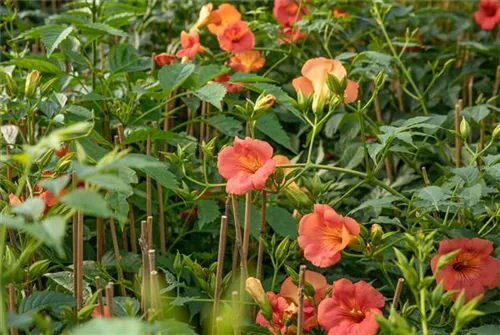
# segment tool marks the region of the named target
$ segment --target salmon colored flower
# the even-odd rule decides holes
[[[69,144],[63,145],[60,149],[55,151],[55,155],[60,158],[61,158],[67,155],[69,151]]]
[[[279,37],[278,36],[278,41],[281,43],[295,43],[300,40],[307,37],[307,34],[301,31],[300,30],[300,29],[296,27],[292,27],[288,25],[285,25],[280,27],[280,31],[281,33]]]
[[[208,3],[201,8],[197,22],[191,27],[190,31],[194,31],[210,24],[220,24],[221,22],[221,18],[219,14],[214,11],[213,12],[213,7],[212,3]]]
[[[21,204],[22,203],[21,199],[14,194],[12,193],[10,193],[9,196],[9,204],[12,206],[16,206]]]
[[[228,23],[224,28],[217,36],[220,47],[222,50],[234,53],[240,53],[244,52],[249,51],[254,48],[255,42],[255,38],[253,33],[249,30],[248,23],[244,21],[237,21],[239,22]]]
[[[298,242],[300,247],[304,252],[304,257],[317,267],[328,267],[337,263],[341,258],[341,251],[349,244],[351,237],[359,234],[360,230],[359,224],[353,218],[341,216],[333,209],[327,205],[319,204],[315,204],[313,212],[304,216],[299,223],[299,233]]]
[[[315,291],[314,301],[317,305],[325,296],[326,291],[329,286],[325,277],[319,273],[307,270],[305,274],[305,281],[313,287]],[[283,283],[279,294],[293,304],[298,305],[298,287],[293,282],[291,277],[288,277]],[[304,299],[304,331],[308,332],[317,325],[317,319],[314,306],[306,296]]]
[[[305,15],[308,13],[307,9],[304,4],[300,5],[298,1],[292,0],[275,0],[274,4],[273,13],[277,21],[282,25],[290,25],[296,22],[301,20],[303,15]]]
[[[322,328],[327,331],[329,335],[343,334],[344,335],[376,335],[378,328],[375,316],[377,314],[382,314],[381,308],[384,306],[384,299],[383,295],[366,282],[362,281],[353,284],[352,282],[346,279],[341,279],[333,283],[333,292],[332,297],[324,300],[319,304],[318,311],[318,321]]]
[[[500,0],[481,0],[479,5],[479,9],[475,12],[474,17],[477,24],[484,30],[492,30],[498,24],[500,24]]]
[[[182,49],[176,53],[176,57],[181,58],[186,57],[192,60],[196,55],[198,53],[203,53],[204,49],[199,42],[199,36],[198,32],[194,31],[188,33],[182,30],[181,35],[181,45]]]
[[[347,11],[340,9],[334,9],[333,12],[333,16],[338,18],[341,17],[345,17],[349,16],[349,13]]]
[[[340,61],[333,59],[328,59],[321,57],[308,60],[303,66],[301,71],[302,76],[294,79],[292,84],[297,92],[301,91],[305,96],[313,95],[313,110],[315,104],[323,104],[328,101],[330,93],[327,83],[328,74],[335,76],[338,80],[342,80],[348,74]],[[359,85],[355,82],[347,79],[347,86],[344,92],[344,101],[347,103],[353,103],[357,98]]]
[[[223,3],[218,8],[218,9],[212,12],[213,15],[218,17],[218,19],[211,23],[207,25],[209,30],[213,35],[217,35],[221,33],[224,29],[227,24],[236,22],[241,21],[241,14],[235,7],[230,4]]]
[[[243,89],[243,83],[229,83],[231,76],[228,74],[223,74],[219,76],[215,78],[214,77],[214,82],[217,82],[222,83],[228,93],[234,93],[241,92]]]
[[[261,311],[259,311],[256,317],[256,323],[260,325],[269,329],[271,333],[276,334],[275,329],[279,330],[281,334],[289,334],[287,331],[287,327],[285,324],[285,315],[288,319],[293,315],[289,315],[290,309],[290,303],[283,297],[272,292],[266,292],[267,296],[272,308],[272,324],[266,319]]]
[[[171,65],[175,60],[175,56],[167,53],[160,53],[162,54],[155,55],[154,60],[157,66],[163,67],[161,66]]]
[[[451,240],[444,240],[440,242],[438,254],[432,258],[431,263],[432,270],[436,277],[437,282],[443,282],[443,286],[445,290],[456,290],[457,294],[453,297],[456,299],[461,291],[464,291],[466,302],[484,293],[486,288],[493,289],[500,285],[500,260],[490,256],[493,250],[493,243],[487,240],[478,238],[469,239],[465,237]],[[446,265],[437,272],[437,264],[441,256],[456,250],[460,250],[458,254]]]
[[[93,317],[91,318],[99,318],[110,319],[111,317],[110,310],[108,306],[104,305],[102,305],[102,309],[101,311],[101,306],[98,304],[97,304],[94,309],[91,316]]]
[[[226,147],[218,154],[218,168],[220,175],[228,181],[226,187],[226,192],[230,194],[242,195],[252,190],[260,190],[264,188],[267,178],[274,172],[276,165],[272,157],[273,153],[273,149],[267,142],[247,137],[243,140],[236,137],[233,146]]]
[[[230,60],[230,67],[239,72],[256,72],[264,66],[266,59],[262,57],[260,51],[256,50],[250,50],[245,52],[235,54]]]

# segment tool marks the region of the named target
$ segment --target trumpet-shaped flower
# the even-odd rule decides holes
[[[275,329],[279,330],[281,334],[289,334],[287,331],[287,326],[285,323],[285,317],[291,318],[290,311],[290,303],[283,297],[272,292],[267,292],[267,296],[272,308],[272,324],[265,318],[262,311],[259,311],[256,317],[256,323],[262,326],[267,328],[274,334],[276,334]]]
[[[307,37],[307,34],[303,32],[297,27],[292,27],[289,25],[285,25],[280,27],[280,35],[277,40],[281,43],[295,43],[300,40]]]
[[[431,266],[436,278],[437,283],[442,282],[445,290],[456,290],[457,294],[454,296],[455,300],[460,292],[464,291],[464,300],[468,301],[477,296],[483,294],[486,288],[493,289],[500,285],[500,260],[490,256],[493,249],[493,243],[487,240],[478,238],[469,239],[465,238],[459,238],[457,239],[441,241],[439,246],[438,255],[434,256],[431,261]],[[437,264],[441,256],[459,249],[459,253],[447,264],[439,270],[437,270]]]
[[[366,282],[362,281],[353,284],[352,282],[346,279],[341,279],[333,283],[333,293],[331,298],[327,298],[320,303],[318,309],[318,321],[322,328],[326,330],[329,335],[343,334],[344,335],[375,335],[378,329],[378,325],[375,318],[375,314],[382,314],[381,308],[384,306],[384,299],[383,295]]]
[[[475,12],[474,17],[477,24],[484,30],[492,30],[498,24],[500,24],[500,0],[481,0],[479,5],[479,9]]]
[[[197,22],[191,27],[190,31],[194,31],[199,29],[210,24],[218,24],[221,22],[221,18],[219,14],[215,11],[213,11],[213,7],[212,3],[208,3],[201,8]]]
[[[177,57],[180,58],[186,57],[192,60],[196,55],[196,54],[204,51],[204,49],[201,45],[199,41],[199,35],[197,31],[189,32],[181,31],[181,49],[176,54]]]
[[[155,55],[154,60],[157,66],[163,67],[161,66],[171,65],[175,60],[175,56],[170,54],[164,53],[160,53],[162,54]]]
[[[221,49],[225,51],[228,51],[236,54],[252,50],[255,44],[255,38],[253,33],[249,30],[248,23],[244,21],[237,21],[239,22],[228,23],[224,28],[217,36],[218,41]]]
[[[320,57],[308,60],[303,66],[301,71],[302,76],[293,80],[293,86],[297,92],[301,91],[305,96],[313,95],[313,104],[327,103],[330,93],[327,83],[328,75],[333,75],[340,81],[344,79],[347,75],[347,72],[341,62],[337,60]],[[344,92],[344,101],[347,103],[353,103],[357,98],[359,85],[355,82],[347,79],[347,86]]]
[[[223,3],[219,6],[217,10],[216,10],[211,13],[213,17],[217,16],[219,19],[212,18],[213,22],[210,22],[207,26],[209,30],[213,35],[217,35],[221,33],[224,29],[227,24],[236,22],[241,21],[241,14],[235,7],[230,4]]]
[[[298,1],[292,0],[275,0],[273,9],[273,13],[277,21],[282,25],[290,25],[302,19],[302,16],[308,12],[304,4],[300,5]]]
[[[239,72],[256,72],[264,66],[266,59],[262,57],[260,51],[256,50],[250,50],[245,52],[235,54],[230,60],[230,67]]]
[[[247,137],[243,141],[236,136],[233,146],[227,147],[220,152],[218,156],[218,168],[220,175],[227,180],[226,192],[230,194],[242,195],[252,190],[260,190],[264,188],[267,178],[274,172],[276,165],[275,161],[272,159],[273,149],[267,142]]]
[[[352,237],[358,235],[360,231],[359,225],[354,219],[340,215],[333,209],[327,205],[316,204],[312,213],[306,215],[300,220],[298,241],[299,245],[304,252],[304,257],[318,267],[328,267],[337,263],[341,258],[341,252],[349,243]]]

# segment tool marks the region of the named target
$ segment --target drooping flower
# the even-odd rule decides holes
[[[299,223],[299,233],[298,242],[300,247],[304,252],[304,257],[317,267],[328,267],[337,263],[341,258],[341,251],[349,244],[351,237],[359,234],[360,230],[359,224],[353,218],[341,216],[333,209],[327,205],[319,204],[315,204],[313,212],[304,216]]]
[[[243,89],[243,83],[230,83],[231,75],[229,74],[223,74],[214,78],[214,82],[217,82],[222,83],[228,93],[234,93],[241,92]]]
[[[280,31],[281,33],[279,37],[278,36],[278,41],[281,43],[295,43],[300,40],[307,37],[307,34],[303,32],[297,27],[292,27],[288,25],[285,25],[280,27]]]
[[[97,304],[94,309],[91,316],[93,317],[91,318],[99,318],[110,319],[111,317],[110,310],[108,306],[104,305],[100,306],[101,305]],[[101,309],[102,306],[102,311]]]
[[[199,35],[197,31],[189,32],[181,31],[181,49],[176,53],[176,57],[181,58],[186,57],[192,60],[196,55],[196,54],[204,51],[204,49],[201,45],[199,41]]]
[[[272,292],[266,292],[267,296],[272,308],[272,324],[266,319],[261,311],[259,311],[256,317],[256,323],[260,325],[269,329],[271,333],[276,334],[275,329],[279,330],[281,334],[288,334],[287,329],[288,328],[285,322],[285,318],[290,319],[293,315],[293,310],[290,309],[291,304],[283,297]]]
[[[260,51],[256,50],[250,50],[245,52],[235,54],[230,60],[230,67],[239,72],[256,72],[264,66],[266,59],[262,57]]]
[[[314,297],[315,303],[318,304],[325,296],[326,291],[329,286],[325,277],[319,273],[307,270],[305,274],[305,281],[313,287],[315,292]],[[317,325],[317,319],[315,309],[313,304],[306,296],[304,299],[304,331],[308,332]],[[281,286],[280,295],[286,298],[291,303],[298,306],[298,287],[293,282],[291,277],[288,277]]]
[[[313,95],[313,110],[316,103],[317,104],[323,104],[327,102],[330,92],[327,84],[328,74],[335,76],[339,81],[346,77],[347,73],[344,67],[340,61],[333,59],[329,59],[322,57],[309,59],[303,66],[301,70],[302,76],[294,79],[292,84],[297,93],[300,91],[306,96]],[[344,101],[347,103],[353,103],[357,98],[359,85],[355,82],[351,80],[347,80],[347,86],[344,92]]]
[[[210,24],[218,24],[221,22],[221,18],[219,14],[215,11],[213,11],[213,7],[212,3],[208,3],[201,8],[198,19],[195,24],[191,27],[190,31],[195,31],[201,28]]]
[[[226,25],[230,23],[241,21],[241,14],[235,7],[230,4],[224,3],[219,6],[217,10],[213,11],[211,14],[214,16],[218,16],[218,19],[213,19],[213,22],[209,23],[207,26],[209,30],[213,35],[217,35],[221,33]]]
[[[162,54],[155,55],[154,60],[157,66],[163,67],[161,66],[171,65],[175,60],[175,56],[167,53],[160,53]]]
[[[338,18],[341,17],[345,17],[349,16],[349,14],[346,10],[338,9],[334,9],[332,13],[333,13],[333,16]]]
[[[477,296],[483,294],[486,288],[493,289],[500,285],[500,260],[490,256],[493,249],[493,243],[487,240],[478,238],[469,239],[465,237],[451,240],[444,240],[440,242],[438,254],[431,259],[431,267],[438,283],[442,281],[445,290],[456,290],[457,294],[454,296],[455,300],[460,292],[464,291],[466,302]],[[460,250],[458,254],[446,265],[437,272],[437,264],[441,256],[456,250]]]
[[[267,142],[247,137],[243,140],[235,136],[234,144],[223,149],[218,156],[218,168],[220,175],[227,180],[226,192],[230,194],[242,195],[252,190],[260,190],[264,188],[267,179],[274,171],[276,166],[275,162],[272,158],[273,153],[273,149]]]
[[[300,5],[299,1],[291,0],[275,0],[274,4],[273,13],[277,21],[282,25],[290,25],[301,20],[303,15],[308,13],[307,9],[304,4]]]
[[[248,23],[244,21],[238,21],[231,23],[227,24],[223,29],[217,36],[220,47],[222,50],[234,53],[240,53],[252,50],[255,44],[255,38],[253,33],[249,30]]]
[[[481,0],[479,4],[479,9],[475,12],[474,17],[477,24],[484,30],[492,30],[498,24],[500,24],[500,0]]]
[[[346,335],[375,335],[378,329],[378,325],[375,318],[375,314],[382,314],[381,308],[384,306],[384,299],[383,295],[366,282],[362,281],[353,284],[352,282],[346,279],[341,279],[333,283],[333,293],[331,298],[327,298],[320,303],[318,309],[318,321],[322,328],[326,330],[329,335],[341,334]]]

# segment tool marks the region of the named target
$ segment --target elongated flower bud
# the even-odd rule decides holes
[[[26,97],[31,98],[35,95],[36,89],[37,88],[40,81],[40,72],[36,70],[33,70],[28,76],[26,80],[25,87],[25,93]]]
[[[259,279],[253,277],[249,277],[246,281],[246,290],[252,297],[254,301],[258,304],[262,311],[263,316],[268,320],[272,320],[272,307]]]

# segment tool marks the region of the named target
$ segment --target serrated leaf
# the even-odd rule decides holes
[[[279,144],[280,144],[291,151],[295,153],[296,152],[288,135],[277,118],[273,114],[269,113],[259,118],[256,124],[256,129],[263,133]]]
[[[128,134],[125,139],[123,144],[128,144],[145,141],[149,135],[150,136],[152,141],[162,140],[160,141],[188,140],[192,140],[189,138],[170,131],[165,131],[157,128],[151,127],[146,127],[148,128],[143,128],[135,130]]]
[[[291,214],[287,210],[280,207],[268,207],[266,213],[266,222],[270,225],[274,232],[281,236],[288,237],[292,239],[297,239],[297,223]]]
[[[270,94],[274,96],[277,102],[282,105],[300,119],[302,120],[301,112],[290,103],[290,98],[286,92],[280,87],[272,84],[264,83],[250,83],[245,85],[248,88],[259,93],[265,92],[266,94]]]
[[[110,335],[144,335],[144,327],[142,323],[139,319],[127,318],[121,318],[109,319],[97,318],[91,320],[80,326],[73,329],[70,334],[75,335],[103,334]]]
[[[50,56],[64,39],[66,39],[73,30],[73,25],[65,28],[61,27],[53,27],[52,29],[44,30],[41,34],[41,41],[45,44],[47,52],[47,57],[51,57]]]
[[[469,167],[454,168],[450,171],[459,177],[465,182],[466,186],[471,186],[475,184],[480,176],[479,170],[475,166],[471,166]]]
[[[205,224],[210,223],[217,219],[220,215],[220,209],[215,200],[207,199],[203,199],[198,201],[198,224],[200,231]]]
[[[168,65],[161,68],[158,74],[158,79],[165,93],[169,93],[171,92],[183,84],[186,79],[193,73],[195,69],[195,65],[191,63],[189,64],[177,64]]]
[[[12,212],[17,214],[27,216],[35,220],[37,220],[42,214],[45,208],[45,203],[43,199],[36,197],[38,198],[29,198],[17,206],[13,206]]]
[[[102,195],[95,191],[83,189],[76,189],[65,195],[60,199],[63,203],[72,208],[82,212],[87,215],[98,217],[108,218],[114,215],[108,206]]]
[[[451,197],[451,192],[447,189],[440,187],[432,185],[433,186],[428,186],[422,189],[417,193],[417,197],[427,203],[428,203],[437,210],[439,210],[439,205],[443,203],[443,202]]]
[[[208,102],[220,110],[222,109],[221,102],[227,92],[223,85],[216,83],[210,83],[192,93],[200,99],[200,100]]]
[[[252,73],[236,72],[238,73],[233,74],[228,82],[237,84],[240,83],[252,83],[265,82],[270,83],[275,82],[274,80]]]
[[[58,194],[65,188],[68,183],[70,179],[70,175],[63,175],[56,178],[51,179],[41,180],[39,183],[43,188],[48,190],[53,194]]]
[[[118,191],[123,193],[127,196],[129,196],[133,193],[132,188],[129,184],[125,183],[122,179],[114,175],[110,174],[94,174],[83,178],[87,183],[92,184],[111,191]]]
[[[37,291],[26,297],[22,299],[21,303],[20,303],[18,312],[21,314],[38,312],[38,311],[46,309],[51,309],[57,312],[61,311],[63,306],[72,307],[75,305],[75,301],[72,296],[57,292],[51,291]]]
[[[178,297],[176,298],[170,302],[170,305],[177,306],[182,306],[187,303],[195,300],[199,297]]]
[[[198,87],[200,87],[205,84],[209,81],[221,75],[229,72],[230,68],[221,65],[215,64],[209,64],[211,65],[202,66],[200,69],[198,79]]]
[[[241,122],[237,120],[232,117],[220,114],[212,117],[208,120],[209,124],[215,128],[220,132],[226,135],[231,136],[236,136],[243,131],[243,127]]]
[[[141,59],[138,54],[136,49],[132,45],[128,44],[117,44],[111,48],[108,56],[108,60],[111,72],[114,73],[126,72],[143,71],[151,68],[152,64],[151,59]]]
[[[120,317],[128,317],[125,305],[131,303],[132,305],[132,311],[134,314],[134,316],[137,315],[140,309],[140,304],[138,300],[130,297],[125,297],[119,296],[121,297],[115,297],[113,301],[113,310],[114,314]]]
[[[28,56],[21,58],[13,59],[4,63],[8,65],[14,65],[18,67],[23,68],[30,70],[37,70],[41,72],[56,74],[62,74],[63,72],[58,64],[54,61],[39,57],[35,56]]]
[[[115,28],[103,23],[87,23],[81,26],[80,26],[82,30],[88,32],[92,34],[96,34],[100,36],[102,36],[106,34],[117,36],[126,37],[129,35],[128,34],[122,30],[118,29]]]

